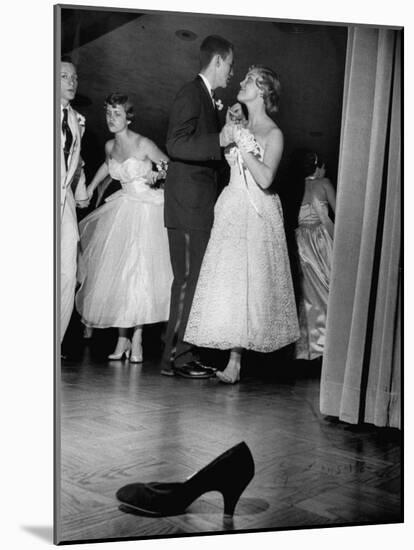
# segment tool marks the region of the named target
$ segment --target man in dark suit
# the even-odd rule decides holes
[[[227,123],[220,132],[217,109],[222,105],[214,99],[214,90],[220,87],[225,88],[233,73],[233,45],[222,37],[212,35],[203,40],[200,49],[200,72],[194,80],[186,84],[178,93],[173,104],[170,117],[166,145],[170,160],[165,188],[164,218],[168,233],[170,254],[174,278],[172,286],[169,318],[161,373],[170,376],[178,374],[190,378],[209,378],[215,371],[201,363],[194,346],[183,341],[186,326],[202,261],[208,242],[213,221],[215,203],[217,196],[217,177],[222,155],[222,150],[230,141],[231,132]]]

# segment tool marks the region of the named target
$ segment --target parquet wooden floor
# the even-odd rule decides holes
[[[192,380],[160,376],[157,360],[150,357],[141,365],[131,365],[127,362],[108,362],[87,345],[74,361],[66,361],[62,366],[61,395],[61,464],[60,541],[70,541],[138,537],[168,536],[183,534],[363,523],[402,522],[400,470],[401,449],[400,432],[366,426],[352,426],[322,416],[319,411],[319,371],[313,368],[296,370],[295,363],[277,366],[279,373],[290,368],[290,377],[262,376],[251,367],[237,386],[227,386],[216,380]],[[139,517],[121,511],[114,494],[121,485],[136,481],[181,481],[236,443],[245,440],[255,459],[256,475],[240,499],[232,522],[223,523],[223,503],[220,493],[208,493],[193,503],[184,515],[164,518]],[[268,363],[266,369],[277,368]]]

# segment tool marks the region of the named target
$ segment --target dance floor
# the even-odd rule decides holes
[[[78,350],[75,359],[63,361],[60,399],[61,425],[61,464],[60,541],[69,541],[150,537],[189,534],[371,523],[401,522],[401,440],[399,431],[368,426],[351,426],[323,416],[319,411],[319,367],[312,364],[268,360],[255,370],[255,355],[248,356],[249,364],[240,383],[234,386],[223,385],[217,379],[195,380],[159,376],[159,357],[147,353],[143,365],[133,365],[125,361],[107,362],[102,354],[113,347],[103,332],[99,341],[94,341]],[[207,493],[194,502],[184,514],[172,517],[154,518],[131,515],[120,510],[115,494],[118,487],[136,481],[181,481],[208,463],[219,454],[243,440],[251,449],[256,465],[255,476],[241,497],[233,520],[224,522],[222,496],[218,493]]]

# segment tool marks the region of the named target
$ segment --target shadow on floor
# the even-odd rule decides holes
[[[53,526],[21,526],[23,530],[35,536],[40,539],[52,544],[53,542]]]

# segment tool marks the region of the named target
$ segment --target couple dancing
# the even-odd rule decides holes
[[[122,200],[111,200],[81,222],[81,236],[83,276],[77,298],[77,306],[87,326],[120,326],[118,343],[112,358],[119,358],[128,353],[142,361],[141,334],[143,324],[168,320],[161,373],[168,376],[178,375],[189,378],[206,378],[214,376],[216,369],[203,365],[198,354],[198,348],[214,348],[230,350],[229,362],[224,371],[216,373],[222,382],[233,383],[239,381],[242,349],[270,352],[292,343],[300,336],[279,197],[267,191],[274,179],[283,149],[283,135],[269,115],[277,111],[280,83],[275,72],[261,66],[251,67],[241,84],[237,103],[227,111],[225,124],[220,132],[218,111],[222,103],[215,100],[214,89],[226,87],[233,73],[233,45],[220,36],[208,36],[200,47],[201,73],[180,90],[173,104],[169,124],[166,147],[170,159],[165,187],[164,228],[159,218],[161,200],[148,193],[148,211],[140,221],[133,216],[133,202],[136,215],[142,214],[144,170],[150,172],[151,162],[168,159],[152,142],[128,130],[127,104],[113,98],[112,114],[121,116],[121,126],[107,124],[116,138],[107,144],[106,161],[88,188],[88,196],[105,175],[117,173],[123,187]],[[231,169],[230,181],[217,200],[217,178],[223,151]],[[126,224],[135,226],[136,241],[125,241],[124,232],[118,230]],[[103,266],[101,252],[105,253],[112,265]],[[125,331],[133,326],[132,347]],[[248,119],[244,120],[241,102],[247,107]],[[140,189],[124,192],[138,182]],[[121,313],[114,321],[113,309]],[[120,246],[108,246],[109,239]],[[112,225],[116,219],[118,234]],[[126,319],[125,310],[132,314]]]

